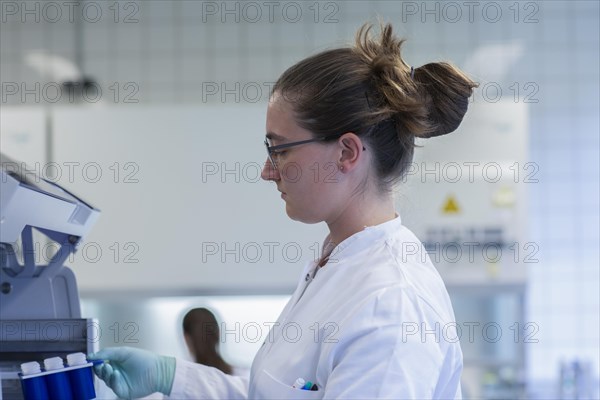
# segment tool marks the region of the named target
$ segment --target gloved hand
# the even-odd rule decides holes
[[[145,350],[127,347],[116,347],[114,348],[107,348],[88,356],[88,360],[104,360],[104,363],[94,366],[94,371],[115,393],[120,398],[125,398],[129,399],[143,397],[156,392],[160,392],[166,395],[170,395],[175,374],[176,362],[174,357],[160,356]]]

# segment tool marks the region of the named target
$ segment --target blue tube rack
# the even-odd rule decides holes
[[[86,364],[63,368],[58,370],[46,371],[29,375],[18,374],[23,392],[24,400],[90,400],[96,398],[92,368],[95,363],[89,362]]]

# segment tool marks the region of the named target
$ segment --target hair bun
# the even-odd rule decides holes
[[[430,112],[429,118],[433,126],[437,128],[423,137],[429,138],[448,134],[456,130],[460,125],[465,114],[466,114],[468,107],[468,98],[464,97],[455,98],[455,107],[451,112],[443,114],[438,107],[433,107]]]
[[[436,137],[453,132],[459,127],[468,108],[469,99],[476,84],[468,78],[460,71],[450,64],[443,62],[430,63],[416,69],[415,78],[419,87],[428,111],[427,116],[429,128],[417,135],[424,138]]]
[[[376,121],[392,117],[398,122],[397,130],[399,135],[412,135],[424,138],[434,137],[450,133],[458,128],[467,110],[469,98],[477,84],[451,64],[444,62],[429,63],[418,68],[412,68],[402,58],[401,51],[404,40],[394,36],[390,24],[382,25],[379,38],[375,39],[370,37],[371,25],[365,24],[358,33],[354,50],[368,65],[373,98],[377,98]]]

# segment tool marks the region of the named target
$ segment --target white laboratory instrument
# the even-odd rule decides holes
[[[24,164],[0,154],[0,356],[0,397],[19,399],[21,395],[20,386],[15,376],[21,362],[35,361],[54,356],[64,356],[69,353],[94,351],[97,344],[92,340],[94,325],[92,320],[81,318],[80,304],[76,280],[72,271],[63,265],[70,255],[74,253],[84,237],[90,230],[99,216],[99,211],[59,186],[40,177]]]

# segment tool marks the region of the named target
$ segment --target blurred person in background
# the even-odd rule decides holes
[[[219,351],[220,337],[220,332],[219,325],[213,313],[209,310],[205,308],[194,308],[187,312],[183,319],[182,325],[184,338],[188,349],[193,360],[197,363],[216,368],[228,375],[234,375],[234,367],[227,363],[222,357]]]

